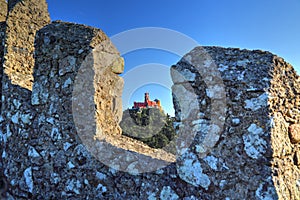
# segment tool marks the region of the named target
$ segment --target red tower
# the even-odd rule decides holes
[[[161,109],[160,101],[156,99],[155,101],[151,101],[150,98],[148,91],[146,94],[145,92],[144,101],[145,102],[134,102],[134,104],[133,108],[138,108],[136,109],[143,108],[153,107]]]
[[[148,91],[146,94],[145,92],[144,104],[145,102],[146,106],[148,106],[148,102],[150,102],[150,99]]]

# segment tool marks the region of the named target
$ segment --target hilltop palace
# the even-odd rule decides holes
[[[144,102],[134,102],[134,104],[132,108],[133,109],[148,108],[157,108],[161,109],[161,105],[160,100],[156,99],[153,101],[150,100],[150,97],[148,91],[146,94],[145,92]]]

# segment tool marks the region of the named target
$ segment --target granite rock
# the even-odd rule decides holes
[[[269,52],[257,50],[252,51],[233,48],[209,47],[197,47],[187,54],[175,65],[170,69],[174,85],[172,89],[177,122],[179,124],[177,132],[181,134],[189,132],[193,141],[189,142],[189,146],[185,145],[187,150],[179,157],[177,165],[179,177],[192,184],[197,182],[197,178],[202,177],[200,181],[211,180],[207,187],[202,186],[201,195],[205,194],[211,199],[300,199],[300,192],[298,180],[300,175],[299,166],[298,126],[299,120],[299,78],[292,66],[279,57]],[[184,161],[189,162],[187,158],[193,158],[189,168]],[[189,100],[190,95],[196,96],[193,101]],[[202,174],[195,177],[195,171]],[[196,165],[199,170],[192,170]],[[194,112],[191,112],[193,104]],[[192,79],[190,74],[194,74]]]
[[[123,81],[119,74],[123,72],[124,60],[106,35],[101,30],[88,26],[57,21],[50,23],[46,2],[33,0],[12,0],[7,2],[9,9],[6,22],[0,22],[0,58],[4,74],[1,75],[0,158],[0,199],[179,199],[299,199],[299,172],[300,160],[298,130],[300,122],[300,79],[291,65],[272,53],[258,50],[252,51],[233,48],[209,47],[196,47],[170,69],[174,84],[172,90],[177,123],[174,123],[178,137],[173,143],[177,145],[177,156],[163,149],[153,149],[138,141],[121,135],[121,130],[118,124],[122,116],[121,98]]]
[[[1,0],[0,3],[0,9],[1,7],[0,14],[0,22],[2,22],[6,20],[7,12],[7,10],[8,6],[6,1],[5,0]]]

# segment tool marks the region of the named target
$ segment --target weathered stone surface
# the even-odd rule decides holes
[[[26,90],[31,88],[32,80],[32,72],[34,65],[33,57],[35,32],[50,21],[47,9],[46,1],[38,1],[24,0],[24,1],[12,4],[7,16],[6,21],[1,23],[1,42],[0,49],[1,57],[1,87],[2,91],[1,100],[1,110],[6,110],[0,114],[2,115],[0,124],[1,134],[5,137],[1,141],[1,147],[0,152],[2,156],[1,163],[4,166],[12,166],[9,168],[3,169],[5,177],[10,173],[14,174],[11,184],[14,187],[19,184],[21,186],[14,191],[25,198],[27,190],[23,174],[25,168],[21,169],[17,167],[18,163],[22,163],[21,159],[14,159],[20,157],[19,153],[27,151],[21,144],[26,144],[32,131],[31,123],[33,118],[35,117],[35,113],[30,104],[31,91]],[[19,138],[16,143],[12,142],[15,138]],[[23,181],[17,182],[15,180],[21,180]],[[7,189],[11,188],[8,184]],[[26,188],[25,193],[22,189]],[[7,184],[10,183],[4,179]],[[7,3],[12,3],[12,0]],[[18,176],[18,179],[13,178]]]
[[[118,124],[121,118],[122,110],[121,96],[123,81],[117,74],[123,66],[117,66],[116,62],[122,65],[122,59],[105,34],[100,30],[86,26],[59,22],[54,22],[38,31],[35,42],[35,56],[34,83],[32,92],[16,86],[6,86],[10,87],[16,87],[11,95],[24,94],[24,96],[9,96],[4,102],[6,110],[13,109],[4,113],[4,120],[2,124],[1,140],[4,151],[2,158],[5,179],[8,186],[7,197],[16,197],[21,195],[25,198],[68,198],[133,199],[139,199],[140,195],[144,196],[146,192],[136,193],[136,190],[129,191],[134,183],[138,187],[145,186],[140,190],[151,191],[152,181],[157,182],[155,195],[159,196],[161,190],[166,183],[158,181],[159,177],[155,175],[149,175],[147,182],[144,176],[134,176],[121,172],[125,171],[135,174],[145,171],[151,172],[175,161],[175,156],[160,150],[152,149],[142,143],[126,137],[121,137]],[[116,183],[121,191],[116,191],[114,187]],[[18,160],[13,159],[18,153]],[[101,179],[97,174],[102,173]],[[23,143],[27,146],[19,146]],[[117,73],[114,67],[118,68]],[[127,182],[132,183],[126,186]],[[14,107],[9,108],[9,104]],[[118,173],[115,169],[119,169]]]
[[[0,22],[0,80],[2,80],[3,70],[3,61],[4,49],[5,31],[6,25],[5,27],[5,22]],[[0,90],[1,88],[0,93],[1,97],[2,97],[2,81],[0,81]],[[1,99],[0,100],[0,109],[1,107]]]
[[[1,7],[0,12],[0,22],[1,22],[6,20],[7,11],[8,5],[7,7],[7,2],[4,0],[0,0],[0,9]]]
[[[8,0],[9,10],[6,22],[8,28],[6,28],[5,51],[6,53],[4,57],[4,72],[11,82],[13,84],[18,85],[27,89],[31,91],[33,79],[32,72],[33,74],[34,60],[33,56],[34,50],[34,40],[37,29],[38,30],[50,22],[49,14],[47,9],[47,5],[45,0],[21,0]]]
[[[188,150],[178,159],[177,165],[179,176],[189,183],[201,186],[201,195],[207,194],[208,199],[300,199],[300,192],[299,181],[300,176],[299,165],[298,126],[291,124],[299,123],[299,77],[291,66],[282,59],[268,52],[215,47],[197,47],[189,53],[171,69],[171,75],[175,84],[172,89],[175,102],[176,117],[178,121],[178,133],[190,131],[194,137]],[[193,99],[198,106],[193,106],[199,114],[189,115],[185,113],[191,113],[191,104],[186,104],[191,92],[198,97]],[[186,167],[185,158],[194,158],[190,168]],[[212,129],[213,122],[221,122],[225,119],[223,126],[219,123],[216,129]],[[213,103],[220,107],[219,111],[215,112]],[[200,126],[192,126],[185,121],[194,122]],[[207,179],[207,185],[200,183]],[[226,96],[222,95],[223,91],[226,91]],[[222,112],[222,108],[226,109],[226,113]],[[223,102],[216,103],[223,98]],[[194,154],[199,155],[196,160]],[[222,83],[217,80],[221,77]],[[198,177],[203,178],[197,182]],[[196,172],[201,174],[195,176]],[[212,145],[207,145],[208,141]]]
[[[25,0],[11,0],[9,4],[8,28],[5,32],[5,23],[0,23],[0,41],[6,41],[8,52],[5,56],[6,70],[1,80],[2,86],[2,107],[0,119],[0,199],[161,199],[299,199],[299,175],[300,157],[297,130],[297,126],[300,122],[299,108],[300,104],[300,80],[291,66],[282,59],[268,52],[214,47],[196,48],[185,56],[177,65],[172,67],[171,72],[174,81],[173,94],[176,112],[178,140],[174,142],[178,147],[176,156],[163,150],[153,149],[137,141],[120,135],[121,130],[118,124],[122,115],[121,98],[123,80],[117,75],[123,71],[123,60],[106,35],[100,30],[90,27],[70,23],[54,22],[44,27],[49,18],[45,1]],[[27,89],[31,89],[33,66],[34,66],[34,80],[32,92]],[[36,36],[34,49],[32,36],[41,27]],[[4,43],[0,43],[0,54],[4,48]],[[27,60],[25,68],[19,62]],[[32,56],[35,50],[34,65]],[[29,49],[31,54],[23,53]],[[40,14],[45,18],[37,18]]]

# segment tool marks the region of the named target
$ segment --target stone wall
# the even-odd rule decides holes
[[[5,31],[5,22],[0,22],[0,80],[2,80],[3,69],[2,67],[3,63],[4,47]],[[0,87],[1,89],[0,94],[2,97],[2,81],[0,81]],[[0,111],[1,109],[1,98],[0,100]]]
[[[300,132],[300,79],[291,65],[287,64],[283,59],[275,56],[273,59],[274,67],[271,73],[273,78],[270,81],[269,96],[268,101],[272,123],[271,136],[271,147],[273,151],[271,166],[273,174],[273,179],[277,193],[280,199],[300,199],[300,187],[299,183],[300,177],[300,155],[299,157],[300,148],[299,144],[300,140],[299,136]]]
[[[5,48],[5,56],[4,65],[3,65],[5,74],[7,75],[12,84],[18,85],[27,89],[31,91],[33,79],[32,74],[34,64],[34,60],[33,56],[34,50],[34,40],[36,31],[38,30],[50,22],[49,14],[47,9],[47,5],[45,0],[39,1],[41,0],[32,1],[34,0],[15,0],[13,1],[8,1],[9,6],[9,10],[6,22],[8,28],[6,29]]]
[[[1,7],[0,14],[0,95],[2,98],[2,83],[3,67],[2,69],[3,62],[4,48],[5,30],[5,21],[7,13],[7,4],[5,0],[1,0],[0,3],[0,9]],[[7,188],[6,184],[7,185],[3,175],[3,170],[2,159],[0,156],[0,198],[2,198],[2,195]],[[0,149],[0,153],[2,156],[3,147],[2,143],[2,139],[0,139],[0,144],[1,142]],[[0,98],[0,111],[2,106],[2,101]],[[2,118],[1,120],[0,118],[0,124],[1,122]]]
[[[0,9],[1,7],[0,12],[0,22],[5,21],[7,13],[7,6],[8,8],[6,1],[5,0],[1,0],[0,3]]]
[[[165,166],[174,156],[159,150],[152,149],[137,141],[121,136],[118,124],[121,118],[122,111],[120,99],[123,81],[117,74],[123,72],[123,60],[103,32],[97,29],[81,25],[59,22],[55,22],[39,30],[35,41],[35,53],[34,82],[32,92],[20,86],[11,84],[9,78],[2,78],[3,86],[2,91],[8,92],[2,97],[3,101],[1,124],[1,139],[2,155],[1,164],[4,174],[2,179],[5,184],[2,189],[5,190],[3,198],[14,199],[42,198],[46,199],[57,198],[91,198],[110,199],[127,198],[140,199],[141,194],[136,194],[136,190],[126,191],[136,180],[139,185],[146,178],[142,176],[133,181],[134,176],[121,171],[137,172],[152,167],[146,163],[153,161],[151,157],[136,153],[128,153],[128,149],[150,155],[159,159],[155,162]],[[143,182],[145,191],[149,190],[151,180]],[[103,164],[111,161],[108,165],[114,165],[119,168],[120,172]],[[140,160],[145,163],[142,168],[134,162]],[[115,184],[119,185],[117,190]]]
[[[215,47],[197,47],[170,69],[174,85],[172,89],[177,122],[177,140],[172,142],[168,148],[160,149],[153,149],[136,140],[122,136],[119,124],[122,115],[121,98],[123,80],[117,75],[123,72],[123,60],[108,38],[101,30],[83,25],[56,21],[49,24],[49,17],[45,1],[23,0],[9,1],[9,14],[6,23],[10,26],[0,25],[0,36],[6,45],[3,76],[1,80],[2,86],[2,105],[0,121],[0,192],[2,199],[179,199],[189,200],[206,199],[299,199],[299,130],[300,116],[299,112],[300,96],[299,79],[292,67],[282,59],[268,52]],[[172,154],[170,148],[176,145],[177,155]]]
[[[24,146],[28,146],[24,141],[28,139],[33,129],[31,126],[32,120],[35,116],[35,112],[30,104],[31,92],[31,87],[33,79],[32,75],[34,64],[33,54],[34,52],[34,40],[36,31],[50,21],[45,1],[33,1],[26,0],[22,1],[8,1],[9,10],[3,30],[5,30],[3,47],[4,45],[4,54],[2,58],[1,70],[2,74],[1,81],[2,85],[1,106],[1,118],[0,122],[1,136],[1,147],[0,152],[2,156],[1,163],[4,176],[8,177],[10,173],[13,174],[11,181],[16,177],[22,177],[23,173],[18,165],[23,163],[23,160],[19,158],[20,152],[24,152]],[[0,180],[5,183],[3,188],[13,187],[20,183],[8,182],[4,179]],[[9,137],[18,138],[18,143],[10,142]],[[16,190],[21,196],[23,192],[17,188]],[[13,168],[6,168],[9,166]]]
[[[86,26],[67,23],[55,22],[40,30],[37,34],[35,44],[35,53],[36,59],[34,71],[34,83],[32,92],[18,86],[14,86],[14,93],[4,101],[6,110],[2,113],[3,117],[1,125],[1,146],[3,147],[2,160],[6,186],[5,198],[18,199],[24,198],[28,199],[75,198],[84,199],[88,198],[111,199],[139,199],[147,191],[156,190],[156,186],[150,190],[152,180],[156,180],[158,186],[162,185],[165,181],[159,182],[160,176],[143,176],[137,177],[108,167],[94,157],[93,145],[88,142],[98,145],[94,140],[94,135],[101,138],[107,134],[120,135],[117,123],[121,119],[119,107],[115,104],[119,102],[122,81],[117,74],[121,72],[123,67],[122,60],[116,50],[102,31]],[[119,153],[120,148],[114,148],[120,159],[126,159],[120,169],[124,171],[128,166],[139,158],[140,154],[134,154],[130,157],[124,157],[124,153]],[[101,147],[103,151],[102,155],[110,162],[110,148],[114,146],[109,143]],[[128,191],[135,183],[137,188],[144,184],[143,192],[137,194],[135,190]],[[134,148],[140,147],[148,148],[136,141],[130,145]],[[107,125],[112,123],[109,134],[105,132]],[[123,138],[120,142],[131,142]],[[105,120],[100,118],[105,113]],[[136,165],[131,165],[133,172]],[[143,156],[144,160],[150,158]]]
[[[1,0],[0,3],[0,9],[1,7],[0,14],[0,80],[1,80],[2,80],[2,76],[3,70],[2,65],[4,52],[4,48],[5,30],[5,22],[7,14],[7,4],[5,0]],[[0,87],[1,89],[2,87],[2,85],[1,81],[0,82]],[[1,90],[0,92],[0,96],[2,96],[2,89]],[[0,111],[1,109],[1,99],[0,101]]]
[[[300,199],[299,177],[300,173],[298,166],[299,138],[299,111],[299,78],[293,68],[281,58],[267,52],[214,47],[198,47],[189,53],[178,63],[172,67],[172,77],[174,82],[173,93],[177,120],[179,120],[178,127],[178,132],[190,130],[194,136],[194,140],[189,149],[184,155],[184,159],[178,161],[183,163],[178,169],[180,177],[194,185],[198,185],[207,189],[202,192],[209,194],[211,199]],[[198,164],[198,170],[202,169],[197,178],[193,177],[193,173],[186,173],[188,166],[184,165],[187,159],[191,159],[190,163]],[[192,101],[187,104],[186,99],[190,99],[196,93],[197,105],[193,106]],[[194,110],[198,110],[198,116],[194,115]],[[226,98],[220,98],[225,94]],[[220,76],[223,81],[219,81]],[[224,126],[220,126],[222,121]]]

